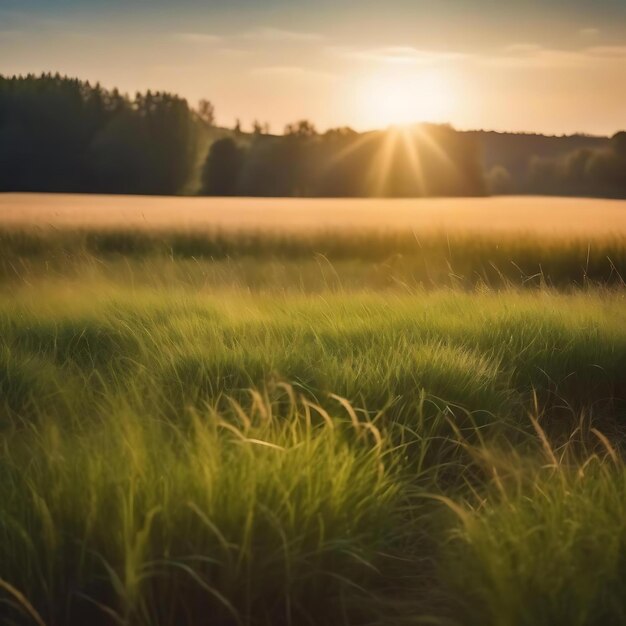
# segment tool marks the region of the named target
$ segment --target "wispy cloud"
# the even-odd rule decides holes
[[[536,43],[516,43],[508,45],[504,48],[504,54],[511,55],[530,56],[541,52],[545,48],[541,45]]]
[[[591,39],[594,38],[598,37],[600,33],[599,29],[595,27],[587,27],[579,30],[579,34],[583,37]]]
[[[221,47],[216,50],[221,55],[231,57],[241,57],[248,56],[251,51],[240,48],[230,47]]]
[[[588,53],[596,57],[609,58],[614,58],[621,59],[626,58],[626,45],[619,46],[597,46],[586,49]]]
[[[195,32],[178,32],[172,34],[172,37],[177,40],[183,42],[195,44],[214,44],[219,42],[223,39],[219,36],[207,33]]]
[[[478,61],[485,65],[501,67],[520,68],[546,68],[569,67],[584,65],[588,60],[584,54],[577,50],[565,50],[548,48],[536,43],[517,43],[506,46],[501,52],[488,55],[481,55],[477,57]]]
[[[470,63],[493,67],[546,69],[588,67],[598,63],[626,59],[626,45],[581,47],[577,49],[561,49],[549,47],[535,42],[517,42],[491,52],[466,52],[451,50],[430,50],[407,46],[360,47],[354,46],[326,46],[327,53],[347,59],[379,64],[419,66],[440,65],[451,63]]]
[[[341,46],[331,46],[327,48],[330,53],[347,58],[371,62],[385,63],[403,65],[428,65],[435,62],[457,60],[465,58],[469,55],[464,53],[452,51],[435,51],[420,49],[410,46],[387,46],[371,48],[361,48]]]
[[[303,42],[314,42],[323,40],[324,36],[318,33],[297,31],[287,30],[270,27],[262,27],[242,34],[243,38],[262,41]]]
[[[259,76],[279,76],[309,78],[321,80],[332,80],[336,78],[336,75],[330,72],[321,71],[315,70],[300,66],[290,65],[275,65],[271,66],[264,66],[253,68],[251,74]]]
[[[501,54],[483,55],[476,57],[479,61],[485,64],[495,66],[517,68],[578,68],[587,67],[602,62],[626,59],[626,46],[599,46],[576,49],[557,49],[546,47],[536,44],[515,44],[506,47]]]

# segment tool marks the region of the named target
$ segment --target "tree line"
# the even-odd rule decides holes
[[[359,134],[348,128],[334,129],[320,135],[309,121],[304,120],[287,126],[283,136],[270,136],[257,133],[245,141],[234,137],[225,137],[212,144],[203,167],[201,193],[209,195],[343,197],[377,197],[468,196],[485,194],[485,189],[478,147],[473,139],[446,126],[426,125]]]
[[[215,128],[215,108],[209,100],[201,100],[195,109],[175,94],[148,91],[131,97],[89,82],[52,74],[0,77],[0,191],[21,191],[150,194],[197,193],[207,195],[377,197],[468,196],[490,193],[521,193],[626,197],[626,133],[619,133],[610,139],[580,136],[558,137],[457,131],[446,125],[420,125],[406,129],[358,133],[346,127],[320,133],[306,120],[287,125],[282,135],[270,135],[269,126],[255,120],[251,133],[243,132],[240,119],[231,130]]]
[[[535,193],[560,195],[565,193],[569,195],[617,198],[626,198],[626,132],[622,131],[614,135],[606,147],[600,148],[581,148],[553,158],[535,158],[530,161],[529,182],[530,190]]]
[[[255,121],[253,133],[242,133],[239,119],[235,128],[210,145],[207,156],[198,154],[200,140],[215,121],[214,105],[203,99],[194,111],[185,100],[173,94],[147,91],[130,98],[118,91],[59,75],[0,77],[0,190],[156,194],[178,194],[193,177],[198,159],[204,162],[199,193],[214,195],[288,196],[378,196],[473,195],[485,192],[476,143],[447,127],[424,127],[418,132],[396,137],[392,131],[359,134],[345,127],[319,134],[310,122],[304,121],[289,125],[282,136],[270,135],[268,126]]]
[[[50,74],[40,76],[0,77],[0,190],[165,194],[176,194],[186,181],[195,158],[194,118],[186,101],[172,94],[148,91],[131,99],[115,90],[107,90],[96,84]]]

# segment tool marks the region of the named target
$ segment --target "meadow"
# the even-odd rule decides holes
[[[453,220],[428,228],[397,222],[394,229],[319,220],[316,227],[230,228],[223,222],[151,224],[80,214],[74,225],[48,208],[63,196],[38,202],[30,196],[31,210],[0,222],[0,623],[52,625],[299,625],[304,624],[597,625],[626,623],[626,469],[623,458],[626,405],[626,207],[619,203],[579,202],[582,218],[568,221],[557,234],[549,200],[540,199],[547,223],[521,229],[522,208],[505,228]],[[455,211],[477,215],[478,209],[457,200]],[[615,216],[609,225],[597,216],[607,209]],[[47,211],[46,225],[27,217]],[[151,201],[141,197],[136,215]]]

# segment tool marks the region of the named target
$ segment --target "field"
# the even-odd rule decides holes
[[[197,197],[193,198],[48,194],[18,194],[6,193],[0,195],[0,224],[17,227],[37,225],[76,228],[163,230],[221,231],[260,230],[281,233],[358,230],[413,231],[420,233],[445,232],[451,234],[484,233],[511,234],[524,233],[557,236],[603,236],[626,233],[625,201],[574,198],[508,197],[504,196],[487,198],[382,199],[224,198]]]
[[[386,202],[238,200],[200,200],[12,195],[0,197],[0,601],[0,623],[62,625],[362,625],[423,624],[517,626],[626,624],[626,469],[622,459],[626,413],[626,203],[538,198]]]

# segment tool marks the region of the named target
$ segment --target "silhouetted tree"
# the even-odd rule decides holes
[[[488,173],[486,176],[486,182],[489,193],[496,195],[507,195],[514,192],[514,184],[510,173],[502,166],[494,166]]]
[[[626,131],[620,131],[615,134],[611,139],[611,146],[616,155],[626,158]]]
[[[307,120],[300,120],[300,121],[286,125],[283,135],[288,136],[302,138],[309,138],[318,134],[313,123]]]
[[[228,137],[215,141],[210,148],[202,170],[202,187],[201,192],[207,195],[230,196],[239,194],[239,184],[244,158],[244,150],[231,138]]]
[[[344,127],[340,127],[328,129],[324,134],[324,139],[329,140],[337,140],[350,139],[354,138],[358,133],[351,128],[344,125]]]
[[[215,109],[213,104],[209,101],[205,99],[201,99],[198,104],[197,113],[200,120],[209,126],[214,126],[215,122]]]

